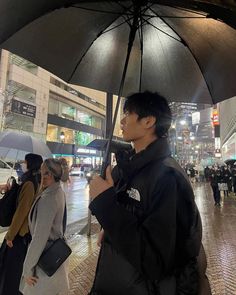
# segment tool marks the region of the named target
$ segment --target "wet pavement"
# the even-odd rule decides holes
[[[71,178],[71,182],[68,186],[67,201],[67,209],[68,213],[67,220],[67,224],[71,224],[77,221],[87,217],[88,213],[89,195],[89,193],[86,179],[85,178],[81,178],[78,176],[72,176]]]
[[[201,214],[203,226],[203,242],[207,257],[208,264],[207,275],[209,279],[212,291],[212,295],[236,295],[236,220],[236,197],[232,195],[228,197],[222,197],[221,207],[215,207],[213,201],[212,192],[209,184],[200,184],[196,183],[194,188],[197,204]],[[99,249],[96,245],[97,233],[100,227],[94,223],[92,235],[88,238],[86,235],[74,235],[70,241],[73,251],[70,261],[70,271],[69,275],[70,283],[70,295],[87,295],[91,287],[93,281]]]
[[[232,194],[228,197],[222,197],[221,207],[214,206],[211,188],[207,183],[200,184],[196,183],[194,188],[196,200],[202,218],[203,228],[203,242],[207,257],[208,264],[207,275],[209,279],[213,295],[236,295],[236,206],[236,197]],[[90,237],[87,236],[87,220],[89,197],[85,179],[81,179],[78,177],[73,177],[69,189],[67,199],[68,219],[67,236],[73,252],[70,258],[69,276],[70,284],[70,291],[69,295],[87,295],[91,287],[93,281],[99,249],[96,244],[97,236],[100,228],[95,219],[92,219],[92,233]]]
[[[221,207],[214,206],[214,204],[211,190],[209,185],[205,185],[197,186],[195,190],[196,202],[199,208],[201,214],[203,225],[203,243],[207,254],[208,266],[207,274],[210,281],[212,292],[213,295],[236,295],[236,214],[236,197],[232,194],[228,197],[222,197]]]
[[[86,222],[85,219],[86,219],[88,215],[89,193],[86,179],[85,178],[81,178],[77,176],[73,176],[72,178],[71,176],[71,182],[68,186],[67,201],[67,221],[68,229],[69,233],[73,232],[77,232],[81,230],[81,221],[79,226],[77,225],[78,221],[84,220],[84,226]],[[6,228],[4,228],[0,227],[0,244],[5,234]]]

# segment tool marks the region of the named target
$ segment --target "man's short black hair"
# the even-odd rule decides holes
[[[125,112],[136,113],[138,116],[138,120],[150,116],[156,117],[156,125],[155,132],[158,137],[163,137],[167,136],[171,123],[172,119],[171,111],[167,101],[165,98],[157,93],[154,93],[147,91],[139,93],[135,93],[127,97],[124,104],[123,111]]]

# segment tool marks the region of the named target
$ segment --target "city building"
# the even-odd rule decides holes
[[[215,138],[217,134],[215,134],[215,128],[212,121],[212,116],[213,108],[209,107],[192,114],[192,122],[194,130],[195,136],[195,144],[193,147],[195,151],[194,152],[196,155],[197,161],[202,164],[202,166],[212,165],[216,162],[215,143]]]
[[[224,161],[228,159],[236,159],[236,97],[233,97],[223,102],[219,103],[219,110],[220,130],[221,146],[222,158]]]
[[[83,163],[95,165],[101,163],[101,151],[87,148],[86,145],[95,139],[104,138],[107,136],[106,123],[106,110],[108,95],[106,93],[66,83],[54,75],[24,59],[16,55],[5,50],[1,50],[0,59],[0,120],[1,130],[12,130],[21,132],[25,132],[46,142],[55,157],[66,157],[69,163]],[[114,134],[115,138],[120,136],[119,123],[118,119]],[[114,108],[116,101],[116,97],[110,96]]]
[[[201,159],[203,155],[203,151],[206,147],[206,143],[202,142],[200,134],[200,129],[203,130],[203,124],[199,125],[200,121],[196,124],[196,120],[194,121],[193,114],[198,114],[200,119],[200,112],[206,110],[204,109],[209,108],[209,105],[192,103],[181,103],[173,102],[169,104],[171,109],[173,118],[173,122],[169,133],[170,143],[172,154],[180,163],[183,167],[187,163],[198,163]]]

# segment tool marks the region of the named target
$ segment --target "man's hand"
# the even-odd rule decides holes
[[[30,286],[34,286],[37,282],[38,278],[36,277],[26,277],[24,278],[26,283]]]
[[[12,248],[13,246],[13,242],[10,240],[6,240],[6,243],[9,248]]]
[[[108,166],[106,170],[106,178],[105,180],[99,176],[95,176],[90,182],[89,187],[90,197],[93,199],[97,197],[100,194],[108,189],[114,185],[114,183],[111,174],[111,166]]]
[[[103,241],[104,235],[104,231],[102,228],[98,236],[97,242],[97,246],[101,247]]]

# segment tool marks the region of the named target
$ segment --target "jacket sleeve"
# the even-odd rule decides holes
[[[176,226],[176,212],[177,186],[174,174],[170,174],[167,179],[160,180],[161,185],[157,185],[151,197],[150,209],[145,218],[141,222],[132,214],[123,207],[116,201],[117,197],[114,188],[110,188],[93,200],[90,205],[91,210],[109,236],[114,247],[140,272],[150,279],[155,280],[159,280],[163,274],[166,274],[173,266],[173,256],[175,252]]]
[[[23,271],[23,277],[34,276],[34,267],[36,266],[39,259],[44,249],[49,238],[53,222],[55,218],[57,211],[57,206],[53,198],[46,198],[42,197],[39,201],[35,209],[37,212],[35,227],[32,235],[32,239],[27,252],[24,264]]]
[[[20,192],[19,195],[19,202],[16,210],[12,220],[11,224],[5,237],[5,239],[13,241],[16,235],[17,235],[21,228],[24,222],[28,217],[29,212],[33,203],[35,194],[33,182],[27,181],[22,187]]]

